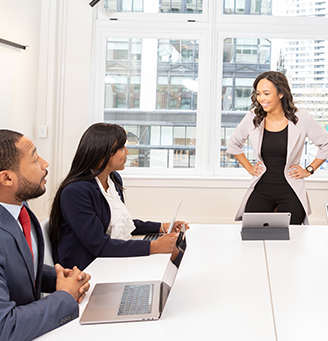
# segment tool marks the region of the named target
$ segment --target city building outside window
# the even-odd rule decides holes
[[[129,153],[127,167],[194,168],[195,162],[196,127],[199,47],[197,41],[186,40],[150,39],[108,38],[107,43],[104,121],[119,124],[126,129],[128,138],[127,143]]]

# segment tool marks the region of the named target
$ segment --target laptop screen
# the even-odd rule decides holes
[[[187,246],[185,235],[185,231],[183,227],[178,237],[177,241],[172,253],[165,272],[163,278],[161,286],[160,309],[160,314],[164,308],[166,302],[176,277],[179,268]]]

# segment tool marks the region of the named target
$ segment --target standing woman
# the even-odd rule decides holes
[[[60,262],[64,267],[77,266],[82,270],[97,257],[123,257],[144,256],[153,253],[168,253],[172,251],[183,222],[175,221],[173,233],[166,234],[155,241],[130,240],[132,234],[139,234],[167,232],[170,224],[163,224],[132,219],[124,203],[122,179],[116,171],[124,169],[128,151],[125,146],[126,140],[126,133],[123,128],[115,124],[97,123],[89,127],[82,136],[72,163],[69,173],[60,186],[55,196],[51,211],[49,232],[52,245],[54,262]]]
[[[236,220],[241,220],[243,212],[291,212],[291,224],[308,224],[308,215],[312,212],[306,190],[304,178],[309,177],[328,157],[328,134],[322,129],[311,115],[304,109],[299,110],[295,107],[287,79],[281,72],[269,71],[258,76],[253,84],[252,103],[251,109],[242,120],[229,140],[227,152],[233,154],[239,162],[252,176],[251,182],[236,216]],[[318,148],[316,158],[305,169],[300,166],[300,161],[306,136],[310,138]],[[253,165],[248,160],[243,151],[243,144],[249,136],[257,162]]]

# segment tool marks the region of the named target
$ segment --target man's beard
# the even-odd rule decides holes
[[[46,189],[41,187],[41,183],[43,179],[47,176],[48,172],[46,169],[46,173],[45,175],[41,180],[39,184],[29,181],[22,175],[19,173],[17,174],[18,176],[19,185],[17,190],[15,194],[15,199],[20,202],[39,197],[45,193]]]

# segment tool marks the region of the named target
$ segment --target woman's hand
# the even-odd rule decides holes
[[[258,161],[255,165],[253,165],[248,169],[247,169],[250,175],[251,174],[253,176],[259,176],[263,173],[264,169],[262,162]]]
[[[264,168],[263,163],[259,161],[254,165],[252,165],[246,157],[244,153],[240,154],[234,154],[234,156],[241,165],[247,170],[250,175],[255,176],[259,176],[264,172]]]
[[[150,254],[163,253],[171,253],[176,243],[176,241],[178,237],[178,233],[169,233],[171,234],[166,234],[154,241],[150,241]]]
[[[290,167],[288,175],[289,175],[289,177],[297,179],[305,178],[311,175],[311,173],[307,171],[307,170],[303,168],[299,165],[294,165]]]
[[[187,223],[183,221],[175,221],[174,225],[171,232],[174,233],[179,233],[183,225],[184,223],[185,225],[185,229],[188,230],[190,228],[188,223]],[[168,228],[169,230],[170,223],[163,223],[163,228],[166,233],[168,233]]]

